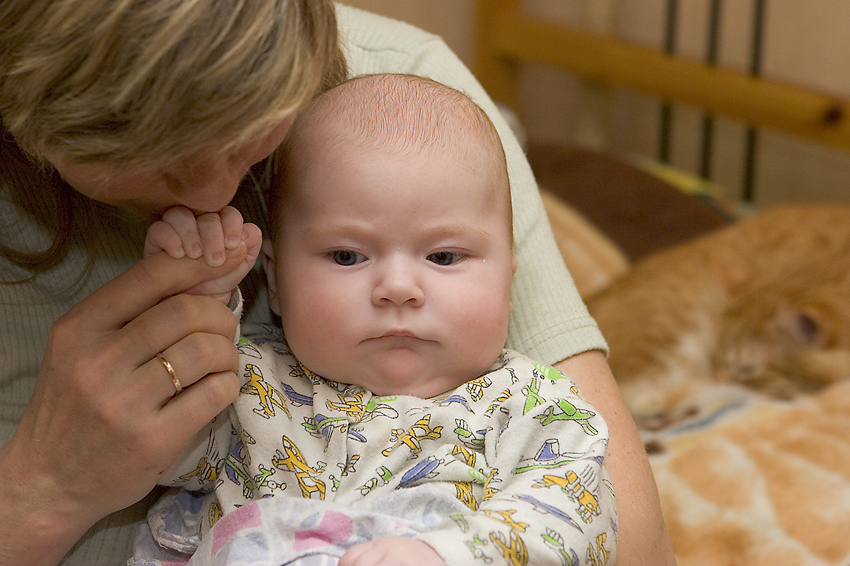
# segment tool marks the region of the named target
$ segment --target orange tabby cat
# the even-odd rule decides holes
[[[778,207],[739,221],[731,226],[637,262],[628,274],[587,302],[610,346],[609,361],[627,402],[639,423],[651,428],[699,409],[701,385],[720,382],[745,385],[774,396],[788,397],[850,376],[850,205],[801,205]]]

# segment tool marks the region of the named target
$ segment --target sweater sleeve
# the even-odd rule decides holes
[[[351,75],[383,73],[407,73],[425,76],[464,92],[485,110],[497,128],[505,149],[513,199],[515,248],[518,265],[512,288],[512,300],[515,307],[510,320],[508,347],[550,364],[590,349],[606,350],[607,346],[583,303],[558,251],[532,172],[523,151],[510,128],[484,90],[471,73],[441,39],[407,24],[340,5],[338,12],[343,41]]]
[[[493,564],[566,564],[571,566],[613,564],[616,556],[617,530],[616,508],[609,475],[604,465],[608,435],[606,424],[580,396],[572,381],[555,370],[540,368],[532,379],[514,387],[510,396],[494,413],[499,419],[485,437],[485,455],[491,472],[484,485],[484,496],[477,510],[455,515],[439,528],[421,535],[420,539],[433,547],[450,566],[470,564],[470,554]]]

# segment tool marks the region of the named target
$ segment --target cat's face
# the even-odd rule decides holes
[[[731,302],[718,323],[718,343],[713,358],[716,380],[740,383],[769,394],[781,397],[793,397],[797,392],[816,389],[850,376],[850,333],[844,328],[850,324],[848,294],[830,285],[811,288],[797,294],[779,286],[752,293],[743,293]]]

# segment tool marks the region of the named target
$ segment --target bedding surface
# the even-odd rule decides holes
[[[790,399],[778,400],[734,384],[705,382],[690,398],[699,400],[699,410],[691,417],[640,431],[647,449],[679,566],[766,566],[799,564],[809,566],[850,566],[850,406],[850,380],[844,380],[814,393],[800,393]],[[550,146],[545,154],[531,143],[529,156],[542,187],[560,198],[544,199],[569,270],[582,272],[575,279],[601,286],[626,272],[633,261],[729,224],[729,218],[701,198],[686,195],[664,182],[617,159],[570,148]],[[558,229],[559,217],[566,228]],[[574,214],[582,221],[570,222]]]
[[[731,394],[720,385],[708,385],[703,398],[723,396],[727,399],[698,421],[681,423],[669,429],[647,434],[650,457],[679,566],[773,566],[781,563],[811,566],[850,564],[850,434],[850,382],[840,382],[814,395],[804,395],[789,401],[771,400],[743,390]]]

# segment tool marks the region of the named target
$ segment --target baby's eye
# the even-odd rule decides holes
[[[455,263],[465,258],[465,255],[459,252],[445,251],[439,251],[428,255],[427,259],[435,264],[445,266]]]
[[[365,261],[366,257],[362,254],[352,250],[346,250],[335,250],[329,253],[330,258],[336,263],[343,266],[350,266]]]

